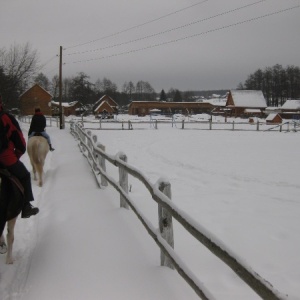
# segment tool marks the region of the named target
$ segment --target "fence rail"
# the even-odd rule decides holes
[[[72,135],[79,140],[79,145],[82,152],[87,158],[92,168],[93,172],[100,187],[105,187],[109,183],[120,193],[120,206],[126,208],[130,207],[144,226],[150,235],[161,249],[161,265],[176,269],[179,273],[194,290],[200,298],[210,300],[215,299],[212,295],[189,269],[181,261],[174,250],[172,217],[176,219],[192,236],[206,247],[216,256],[232,269],[239,277],[263,299],[273,300],[288,299],[272,287],[270,283],[236,258],[228,248],[211,235],[190,217],[179,209],[171,200],[171,184],[166,180],[160,179],[153,185],[139,170],[128,164],[127,157],[124,153],[120,152],[113,156],[105,153],[105,146],[97,142],[97,136],[92,134],[92,132],[83,128],[83,124],[79,122],[71,122],[70,127]],[[158,205],[159,222],[159,234],[153,225],[148,221],[134,204],[128,193],[128,173],[142,182]],[[106,161],[119,168],[119,181],[115,180],[106,173]]]

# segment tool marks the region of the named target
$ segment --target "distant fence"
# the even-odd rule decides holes
[[[51,127],[54,126],[59,127],[59,117],[46,116],[45,114],[46,121],[47,125],[47,126]],[[20,116],[19,118],[22,122],[26,123],[30,123],[32,118],[32,115],[29,115],[25,116]]]
[[[130,120],[126,121],[116,120],[102,120],[102,119],[93,121],[89,120],[84,120],[82,117],[81,121],[87,127],[94,130],[132,130],[155,129],[171,128],[186,130],[216,130],[239,131],[267,131],[288,132],[292,131],[294,132],[299,131],[300,125],[299,121],[289,121],[279,124],[271,124],[260,121],[249,123],[251,122],[243,122],[234,120],[226,122],[215,121],[211,120],[196,121],[182,120],[161,120],[151,119],[148,121]]]
[[[270,283],[261,277],[249,267],[244,265],[239,259],[233,256],[230,250],[215,238],[211,236],[195,221],[189,216],[180,210],[171,200],[171,186],[169,182],[160,178],[154,185],[138,170],[128,164],[127,157],[124,153],[120,152],[115,155],[110,155],[105,152],[105,146],[97,142],[97,136],[92,134],[90,130],[84,129],[82,123],[78,122],[71,122],[70,127],[72,135],[79,140],[79,146],[82,152],[87,158],[92,168],[93,172],[100,187],[105,187],[109,183],[120,193],[120,206],[124,208],[131,208],[146,229],[150,235],[161,249],[161,265],[176,269],[179,273],[194,290],[201,299],[215,299],[211,294],[188,268],[181,261],[174,250],[174,246],[172,217],[176,219],[192,236],[210,250],[210,251],[232,269],[239,277],[263,299],[273,300],[284,299],[288,299],[272,287]],[[129,174],[142,182],[158,205],[159,233],[153,225],[148,221],[134,204],[128,193],[128,176]],[[106,173],[106,163],[107,162],[119,168],[119,181],[115,180]]]

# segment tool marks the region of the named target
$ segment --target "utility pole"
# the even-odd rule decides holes
[[[62,46],[60,46],[60,51],[59,68],[59,115],[60,125],[60,129],[64,129],[63,113],[62,102]]]

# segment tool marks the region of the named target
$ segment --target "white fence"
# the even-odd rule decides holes
[[[81,151],[85,155],[89,162],[100,188],[107,186],[109,182],[120,194],[120,206],[127,209],[130,207],[144,226],[150,235],[161,249],[161,265],[176,269],[179,273],[194,290],[201,299],[215,299],[212,295],[184,264],[174,250],[174,246],[172,218],[176,219],[192,236],[206,247],[216,256],[232,269],[239,277],[263,299],[273,300],[284,299],[288,299],[272,287],[269,282],[261,277],[231,254],[231,251],[215,238],[211,237],[205,232],[203,232],[191,218],[180,210],[171,200],[171,184],[165,180],[159,179],[154,185],[138,170],[134,167],[128,164],[127,157],[124,153],[120,152],[115,155],[110,155],[105,152],[105,146],[97,142],[97,136],[92,134],[90,130],[84,129],[81,122],[70,122],[71,133],[78,139]],[[128,174],[142,182],[158,205],[158,222],[159,232],[147,219],[134,204],[128,192]],[[119,181],[117,181],[107,174],[106,169],[106,161],[119,169]]]
[[[126,121],[116,120],[102,120],[102,119],[93,121],[89,120],[85,120],[82,116],[81,122],[87,125],[92,129],[107,130],[131,130],[154,129],[160,129],[173,127],[174,129],[191,130],[219,130],[242,131],[265,131],[288,132],[292,131],[294,132],[299,131],[300,125],[299,121],[287,121],[280,124],[270,124],[262,121],[258,121],[251,123],[247,120],[243,121],[237,120],[231,120],[226,122],[222,121],[204,120],[199,121],[191,120],[173,120],[175,119],[165,120],[154,119],[146,120],[130,120]]]

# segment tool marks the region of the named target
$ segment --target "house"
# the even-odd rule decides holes
[[[283,118],[288,119],[299,119],[300,117],[300,100],[287,100],[282,106],[280,109],[280,113]]]
[[[210,103],[206,102],[174,102],[152,101],[133,101],[129,104],[128,113],[131,115],[135,115],[142,116],[149,115],[154,110],[159,111],[163,114],[172,114],[176,113],[187,114],[210,113],[215,106]]]
[[[82,105],[79,101],[74,101],[72,102],[62,102],[62,107],[64,116],[77,115],[81,113],[81,109]],[[61,103],[52,101],[52,107],[53,115],[59,115],[60,104]]]
[[[101,115],[111,115],[117,113],[118,113],[118,105],[110,96],[106,95],[104,95],[94,104],[93,108],[93,112],[96,116]]]
[[[271,113],[267,116],[266,120],[266,124],[278,124],[282,123],[282,119],[280,115],[277,113]]]
[[[34,84],[33,86],[26,91],[19,97],[20,105],[20,114],[23,115],[33,115],[36,107],[40,107],[41,111],[46,115],[52,115],[51,107],[51,103],[52,95],[43,88],[38,84]]]
[[[262,91],[256,90],[230,90],[227,96],[226,108],[230,109],[230,115],[235,117],[246,116],[244,115],[251,116],[262,116],[264,111],[267,106],[266,100],[263,95]]]

